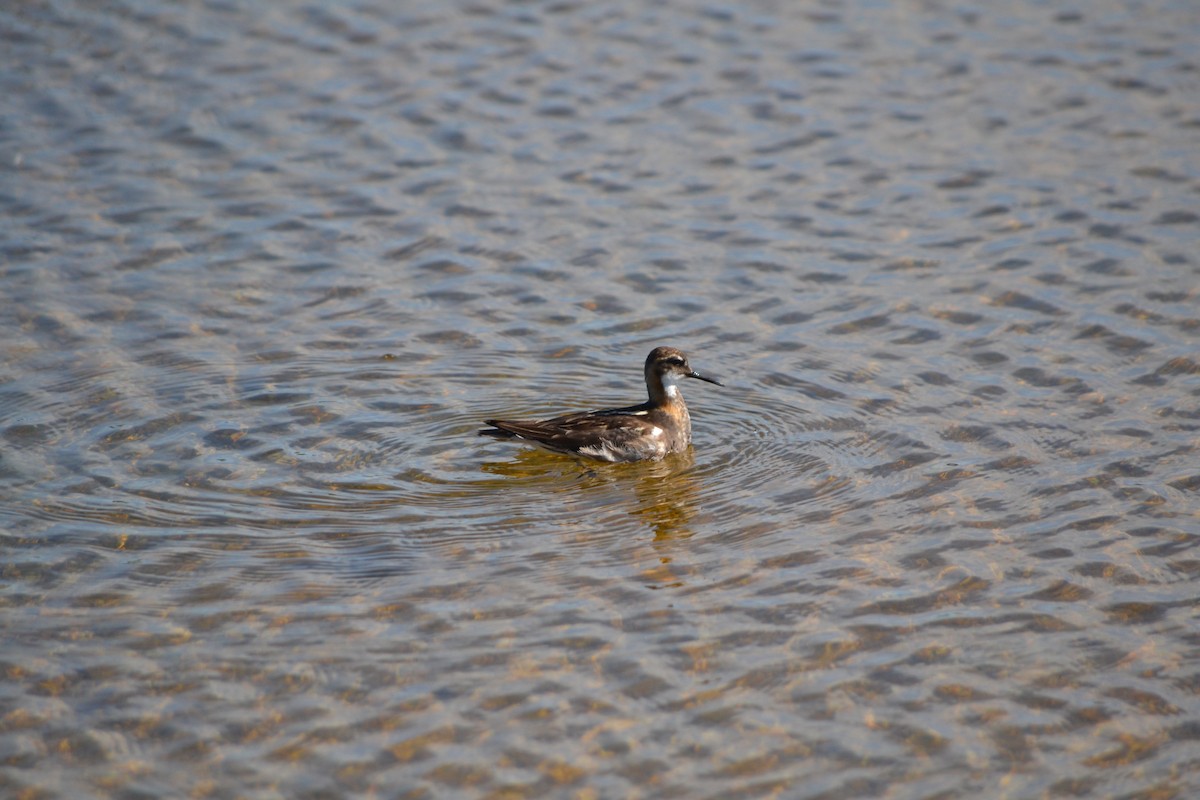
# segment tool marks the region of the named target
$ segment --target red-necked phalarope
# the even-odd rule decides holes
[[[661,458],[687,449],[691,442],[691,425],[689,413],[678,387],[678,378],[694,378],[721,386],[719,381],[692,370],[684,353],[672,347],[659,347],[652,350],[645,361],[644,372],[650,400],[642,404],[623,408],[569,414],[542,421],[511,421],[491,419],[484,421],[490,428],[480,430],[478,434],[501,439],[518,439],[554,452],[611,462],[625,462]]]

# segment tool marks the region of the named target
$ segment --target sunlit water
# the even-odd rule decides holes
[[[1194,3],[506,2],[464,3],[13,3],[0,10],[0,677],[0,795],[17,798],[618,797],[1189,798],[1200,796],[1200,206],[1200,13]],[[695,450],[655,464],[590,465],[474,436],[480,421],[640,402],[642,359],[655,344],[677,345],[728,387],[688,382]]]

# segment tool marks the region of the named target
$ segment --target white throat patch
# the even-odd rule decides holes
[[[666,396],[670,398],[676,398],[680,394],[677,382],[677,376],[668,374],[663,376],[663,383]]]

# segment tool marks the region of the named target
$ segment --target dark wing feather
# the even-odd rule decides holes
[[[482,430],[479,434],[502,438],[519,437],[558,452],[614,460],[590,451],[606,447],[612,452],[638,450],[638,458],[655,457],[659,442],[645,442],[643,438],[653,424],[644,418],[629,415],[636,407],[601,414],[589,413],[573,414],[542,421],[484,420],[494,428]],[[643,442],[646,453],[640,452],[639,442]]]

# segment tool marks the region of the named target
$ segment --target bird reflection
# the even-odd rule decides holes
[[[522,450],[506,461],[484,463],[480,469],[489,474],[535,483],[547,482],[563,490],[562,479],[571,479],[569,491],[576,492],[605,487],[617,489],[628,498],[627,510],[630,516],[640,522],[653,532],[655,542],[662,542],[690,537],[692,533],[690,524],[696,512],[699,489],[694,470],[694,452],[690,449],[660,461],[596,466],[535,450]]]
[[[655,533],[655,542],[691,537],[692,533],[689,525],[696,513],[698,492],[697,480],[693,472],[694,462],[693,452],[690,448],[673,459],[643,465],[633,485],[635,502],[629,511],[631,515],[643,521]]]

